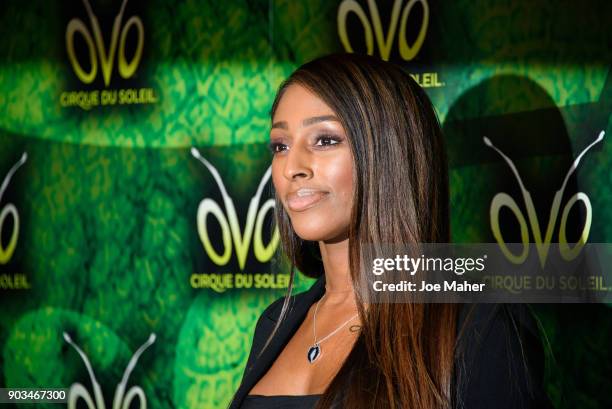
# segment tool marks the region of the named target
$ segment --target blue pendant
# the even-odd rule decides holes
[[[307,357],[309,362],[312,363],[319,357],[321,353],[321,349],[319,345],[320,344],[315,344],[315,345],[311,347],[308,351]]]

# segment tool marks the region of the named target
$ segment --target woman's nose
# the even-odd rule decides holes
[[[308,153],[305,149],[299,147],[299,145],[295,145],[288,150],[284,170],[284,176],[289,180],[293,180],[299,178],[307,178],[312,177],[312,170],[310,162],[310,157]]]

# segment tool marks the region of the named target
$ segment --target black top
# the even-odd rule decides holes
[[[254,395],[247,395],[242,404],[241,409],[309,409],[314,408],[321,395],[278,395],[274,396]]]
[[[525,306],[521,304],[465,304],[459,314],[457,324],[458,330],[465,325],[462,335],[458,340],[458,353],[455,362],[453,407],[458,409],[489,408],[504,409],[533,408],[543,409],[552,408],[543,388],[544,357],[535,321]],[[308,291],[294,295],[290,299],[287,314],[270,343],[258,359],[257,356],[280,316],[284,297],[280,298],[268,306],[261,315],[256,325],[251,349],[241,384],[228,409],[282,408],[313,408],[320,395],[288,396],[248,396],[249,391],[264,375],[284,348],[305,318],[309,309],[325,292],[325,278],[323,274]]]

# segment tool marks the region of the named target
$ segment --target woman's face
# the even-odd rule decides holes
[[[270,146],[273,153],[272,168],[272,176],[276,193],[289,216],[296,234],[304,240],[333,242],[347,239],[353,195],[353,160],[346,134],[334,112],[319,97],[300,85],[292,84],[285,91],[278,104],[272,120],[272,126],[270,134]]]

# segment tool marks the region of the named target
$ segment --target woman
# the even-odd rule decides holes
[[[360,258],[369,243],[450,242],[449,201],[446,160],[442,135],[433,107],[423,90],[399,66],[370,57],[353,54],[332,54],[302,65],[280,87],[271,110],[270,146],[273,152],[272,173],[276,197],[276,221],[281,234],[284,254],[305,275],[319,278],[309,291],[291,297],[294,274],[293,266],[287,296],[272,303],[259,318],[243,380],[230,408],[437,408],[464,407],[468,408],[543,407],[548,403],[541,387],[541,357],[533,322],[523,309],[481,305],[468,311],[458,304],[366,303],[367,297],[360,285]]]

